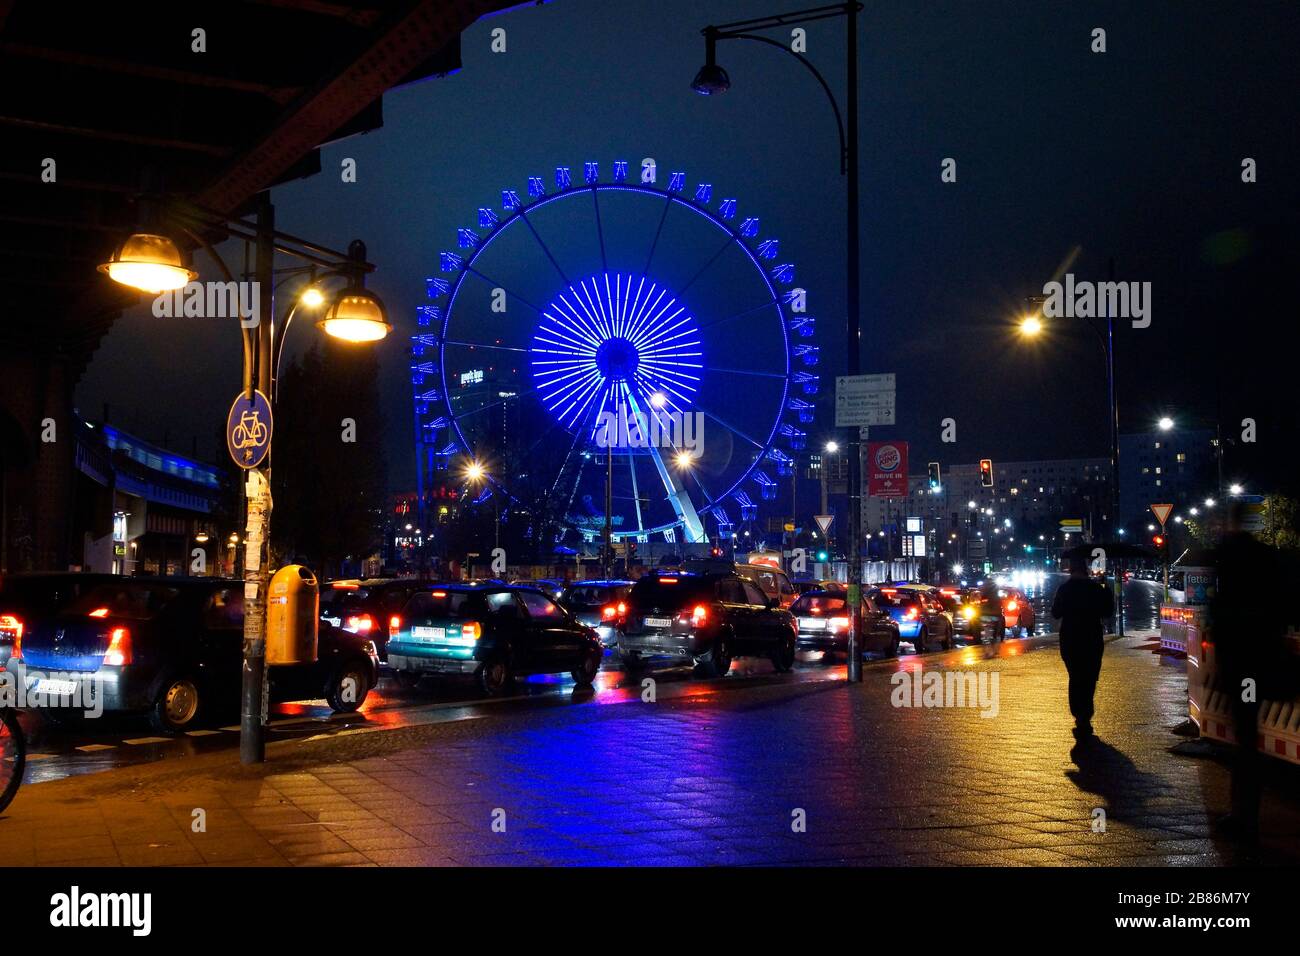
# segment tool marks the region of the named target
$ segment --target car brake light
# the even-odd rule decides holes
[[[697,625],[707,620],[708,616],[708,608],[703,604],[694,606],[691,616],[693,624]]]
[[[109,609],[106,607],[100,607],[89,612],[88,616],[94,618],[106,618],[109,613]]]
[[[402,627],[402,618],[397,615],[390,616],[389,625],[390,634],[392,632],[400,631]]]
[[[132,659],[131,639],[129,629],[122,627],[116,627],[110,633],[110,642],[103,659],[103,664],[119,666],[130,664]]]
[[[916,620],[919,616],[919,610],[915,607],[910,607],[905,614],[905,619],[910,620]]]
[[[0,634],[5,634],[13,638],[15,642],[20,641],[23,631],[23,623],[19,618],[14,615],[8,614],[0,614]]]
[[[338,590],[359,590],[359,585],[354,583],[334,582],[331,585],[332,588]]]
[[[433,591],[431,596],[438,598],[443,598],[447,596],[447,591]]]
[[[1018,609],[1018,604],[1016,600],[1012,599],[1007,601],[1007,611],[1014,611]]]
[[[476,640],[480,638],[482,634],[482,630],[481,625],[477,622],[466,622],[461,625],[461,633],[463,637],[468,637]]]
[[[614,604],[602,606],[601,613],[602,620],[608,621],[616,618],[618,612]]]
[[[845,616],[840,617],[834,617],[829,619],[828,624],[831,630],[846,630],[849,626],[849,617]]]
[[[343,627],[346,630],[361,634],[367,634],[374,628],[375,624],[374,619],[368,614],[349,616],[345,621]]]
[[[658,579],[660,583],[670,584],[674,584],[678,583],[678,578],[669,578],[665,577]]]

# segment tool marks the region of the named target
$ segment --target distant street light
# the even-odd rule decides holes
[[[839,451],[839,447],[838,443],[832,440],[827,442],[824,447],[825,453],[834,454]]]
[[[1242,485],[1235,483],[1230,486],[1229,491],[1234,496],[1243,494],[1244,489]]]
[[[1173,419],[1167,416],[1164,416],[1159,419],[1157,424],[1159,429],[1163,431],[1167,431],[1172,430],[1175,424]]]
[[[1020,323],[1019,327],[1021,334],[1027,337],[1033,337],[1039,335],[1043,329],[1043,325],[1041,319],[1037,316],[1031,315],[1023,318]]]

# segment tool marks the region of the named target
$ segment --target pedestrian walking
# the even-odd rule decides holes
[[[1056,591],[1051,610],[1052,616],[1059,621],[1059,649],[1068,674],[1068,695],[1070,711],[1075,721],[1074,736],[1080,740],[1092,737],[1095,689],[1099,676],[1104,648],[1104,620],[1114,616],[1114,602],[1112,594],[1106,584],[1091,579],[1087,561],[1080,556],[1070,560],[1070,576]]]

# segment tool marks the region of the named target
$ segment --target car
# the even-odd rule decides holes
[[[872,600],[898,624],[901,638],[912,643],[916,653],[923,653],[936,641],[945,649],[952,647],[955,630],[953,622],[949,620],[940,603],[923,588],[886,586],[873,589],[870,593]]]
[[[775,599],[781,608],[788,609],[794,602],[798,595],[789,578],[784,571],[762,564],[735,564],[735,573],[744,579],[758,586],[769,599]]]
[[[725,677],[736,656],[768,656],[778,672],[788,672],[794,665],[798,629],[793,615],[780,606],[779,598],[766,595],[757,584],[734,572],[651,574],[637,580],[626,600],[627,614],[619,620],[618,648],[625,666],[633,669],[651,660],[691,662],[702,676]]]
[[[581,623],[593,628],[599,636],[607,654],[616,647],[617,641],[616,621],[619,616],[626,612],[625,600],[634,582],[627,580],[593,580],[572,583],[568,585],[558,602]]]
[[[580,687],[591,687],[603,659],[604,649],[594,629],[583,624],[548,595],[535,588],[510,585],[480,585],[452,584],[435,586],[415,592],[401,611],[389,644],[389,666],[403,685],[412,687],[426,674],[472,675],[484,693],[495,698],[509,692],[519,676],[568,672]]]
[[[6,575],[0,579],[0,667],[4,666],[10,657],[14,643],[42,617],[55,613],[71,604],[88,588],[114,579],[114,575],[103,573],[71,572],[56,572]]]
[[[391,620],[401,609],[412,594],[431,583],[411,578],[377,578],[373,579],[344,579],[327,582],[320,590],[320,619],[333,626],[374,640],[381,662],[386,662]]]
[[[818,650],[826,652],[846,652],[849,623],[847,594],[844,590],[828,589],[808,592],[800,596],[790,609],[796,620],[798,628],[797,647],[801,650]],[[897,624],[888,613],[880,609],[865,591],[861,598],[863,626],[859,652],[874,651],[881,652],[890,657],[897,656],[901,635]]]
[[[212,578],[120,577],[89,589],[63,611],[42,619],[22,639],[10,664],[33,689],[61,695],[96,693],[105,713],[147,713],[156,731],[171,733],[187,731],[205,719],[238,710],[242,683],[244,582]],[[378,680],[378,657],[371,640],[324,624],[319,629],[315,662],[269,666],[268,698],[280,701],[324,698],[337,713],[358,710]],[[55,708],[48,712],[55,723],[76,719],[72,708]]]
[[[538,590],[554,600],[558,600],[562,595],[566,585],[565,581],[558,579],[539,579],[533,580],[519,579],[510,583],[514,586]]]

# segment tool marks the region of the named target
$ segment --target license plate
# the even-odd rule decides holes
[[[34,681],[33,691],[54,697],[69,696],[75,693],[78,686],[76,681],[46,678]]]
[[[411,630],[413,638],[428,640],[440,640],[445,638],[447,630],[443,627],[435,627],[413,626]]]
[[[666,628],[671,627],[672,622],[672,618],[662,618],[646,617],[643,621],[645,627],[660,628]]]
[[[826,627],[826,620],[819,618],[810,618],[808,619],[801,619],[799,623],[801,629],[808,630],[824,630]]]
[[[327,623],[334,627],[341,627],[342,620],[341,617],[324,617],[323,620]]]

